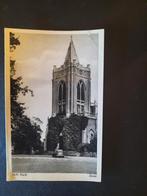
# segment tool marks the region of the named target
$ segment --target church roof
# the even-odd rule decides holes
[[[70,44],[69,45],[65,59],[64,65],[68,66],[69,65],[72,63],[79,64],[78,56],[77,55],[74,44],[72,39],[72,35],[71,37]]]

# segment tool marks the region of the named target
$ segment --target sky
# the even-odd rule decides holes
[[[11,55],[16,61],[16,76],[22,76],[25,87],[27,85],[34,92],[34,97],[31,97],[29,94],[25,96],[20,95],[19,101],[24,102],[26,107],[27,108],[25,112],[30,118],[37,117],[43,122],[41,126],[43,131],[42,138],[45,136],[47,121],[48,117],[51,117],[52,111],[52,75],[53,65],[60,67],[64,62],[67,51],[70,41],[71,34],[73,40],[80,64],[84,65],[91,64],[91,101],[97,100],[97,94],[98,82],[98,34],[93,34],[89,33],[85,34],[74,34],[71,32],[65,35],[61,34],[45,34],[41,33],[37,34],[33,33],[16,33],[15,31],[15,36],[19,38],[20,44],[14,51]]]

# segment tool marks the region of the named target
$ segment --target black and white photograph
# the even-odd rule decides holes
[[[102,162],[102,133],[103,125],[103,95],[104,33],[104,29],[75,31],[57,31],[37,30],[15,29],[5,28],[5,87],[6,91],[5,96],[6,124],[7,181],[21,180],[52,181],[88,181],[101,182]]]

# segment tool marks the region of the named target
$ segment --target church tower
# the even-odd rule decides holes
[[[53,67],[52,86],[52,116],[54,117],[58,114],[62,115],[68,118],[71,114],[75,114],[79,115],[86,116],[88,120],[87,125],[84,130],[81,130],[81,143],[84,144],[90,144],[91,140],[96,136],[97,132],[97,119],[96,102],[92,103],[91,102],[91,72],[90,65],[85,66],[81,65],[76,51],[72,37],[71,37],[70,41],[65,58],[64,63],[59,67],[58,68],[55,64]],[[49,148],[47,147],[50,142],[50,138],[48,136],[50,132],[49,125],[50,119],[48,119],[48,125],[46,133],[46,136],[44,144],[46,150]]]
[[[71,38],[65,59],[64,64],[57,68],[55,64],[53,68],[52,90],[52,115],[54,116],[57,114],[62,114],[68,116],[73,113],[75,114],[89,116],[91,107],[90,105],[91,95],[91,72],[89,63],[86,67],[80,64],[76,51],[73,40],[71,35]]]

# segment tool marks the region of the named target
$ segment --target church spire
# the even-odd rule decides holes
[[[78,56],[77,56],[73,41],[72,36],[71,34],[70,39],[71,39],[70,42],[67,52],[65,59],[64,65],[68,66],[72,63],[79,64]]]

